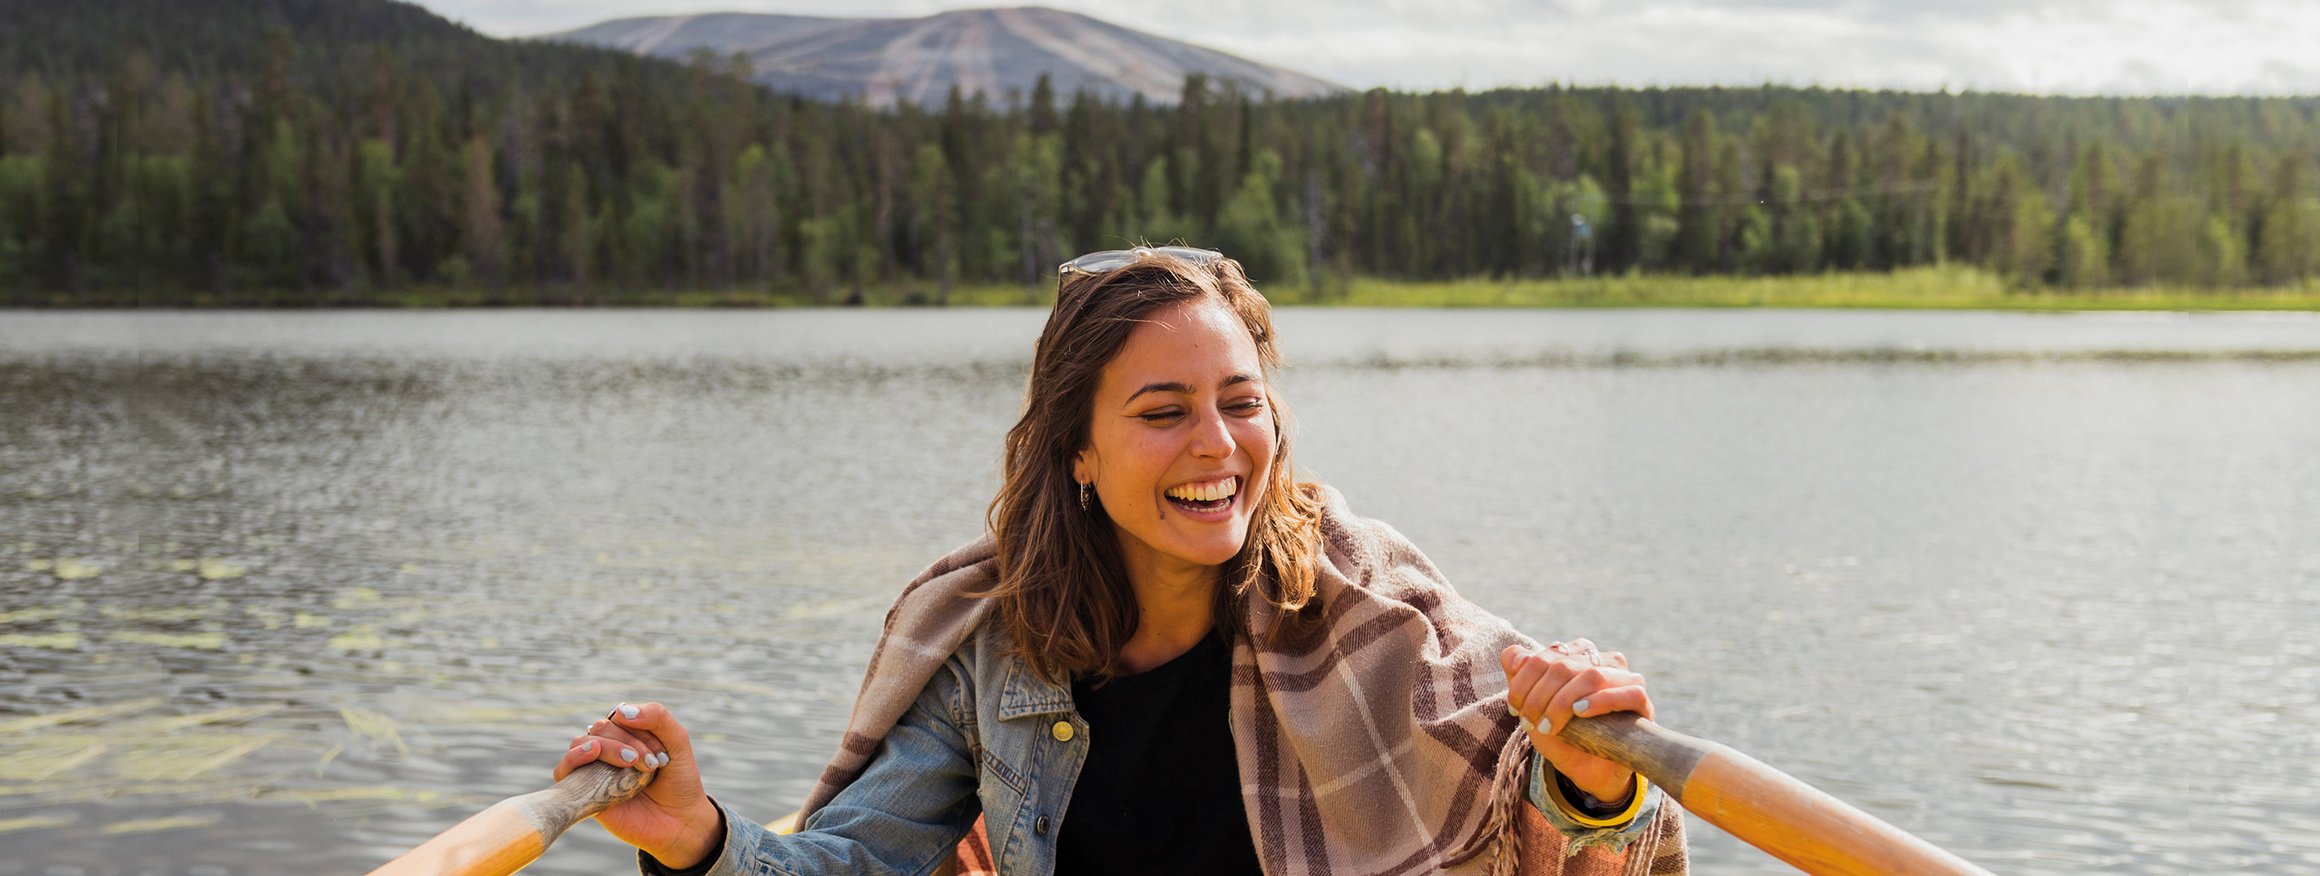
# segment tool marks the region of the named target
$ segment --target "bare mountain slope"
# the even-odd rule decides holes
[[[930,107],[942,103],[954,83],[966,94],[982,93],[997,101],[1012,92],[1028,94],[1044,72],[1060,96],[1086,90],[1108,99],[1125,100],[1136,93],[1153,103],[1175,103],[1187,73],[1204,73],[1212,80],[1236,82],[1243,90],[1289,98],[1343,93],[1341,86],[1208,49],[1131,30],[1078,14],[1043,7],[956,11],[915,19],[856,19],[734,13],[622,19],[543,37],[681,59],[702,51],[721,56],[745,55],[757,80],[775,88],[827,99],[861,98],[880,107],[904,101]]]

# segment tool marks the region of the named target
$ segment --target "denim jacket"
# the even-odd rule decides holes
[[[1049,876],[1055,868],[1056,838],[1088,749],[1090,728],[1075,711],[1070,686],[1043,682],[1018,658],[1007,654],[1010,640],[997,624],[984,624],[951,656],[886,739],[863,773],[794,833],[780,836],[726,806],[724,847],[708,872],[717,876],[803,876],[807,874],[927,874],[949,858],[978,815],[984,815],[991,849],[999,873]],[[1622,847],[1651,823],[1662,795],[1651,788],[1640,812],[1623,827],[1588,829],[1546,799],[1541,778],[1551,767],[1534,759],[1529,799],[1553,826],[1575,840],[1573,848],[1601,844]]]

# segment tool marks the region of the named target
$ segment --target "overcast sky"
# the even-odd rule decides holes
[[[1043,3],[1361,88],[1376,86],[1420,90],[1569,83],[1634,85],[1777,84],[2130,95],[2161,93],[2320,94],[2320,3],[2309,0],[1407,0],[1181,0],[1165,3],[1110,0],[1049,0]],[[1010,3],[943,0],[417,0],[421,5],[494,36],[527,36],[575,28],[611,18],[721,11],[901,17]]]

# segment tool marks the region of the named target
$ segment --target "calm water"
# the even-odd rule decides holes
[[[977,532],[1041,313],[975,312],[115,314],[0,313],[0,874],[359,873],[495,799],[540,787],[563,741],[617,700],[660,699],[690,719],[716,795],[766,818],[793,808],[833,745],[888,599],[919,566]],[[1746,750],[1999,872],[2320,872],[2320,320],[2290,316],[2095,316],[1786,312],[1290,312],[1280,315],[1304,469],[1412,536],[1465,593],[1543,639],[1583,635],[1628,652],[1653,677],[1665,724]],[[533,871],[560,875],[627,870],[629,854],[594,827],[581,827]],[[1782,872],[1778,863],[1694,822],[1698,871]]]

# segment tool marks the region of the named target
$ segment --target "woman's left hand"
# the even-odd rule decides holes
[[[1635,784],[1632,769],[1587,753],[1561,740],[1557,734],[1574,716],[1589,717],[1626,710],[1651,719],[1654,711],[1641,675],[1629,670],[1626,658],[1618,652],[1599,652],[1591,642],[1581,639],[1571,643],[1557,642],[1535,652],[1516,644],[1502,651],[1501,661],[1508,678],[1509,708],[1524,720],[1534,747],[1554,768],[1585,793],[1607,802],[1627,800]]]

